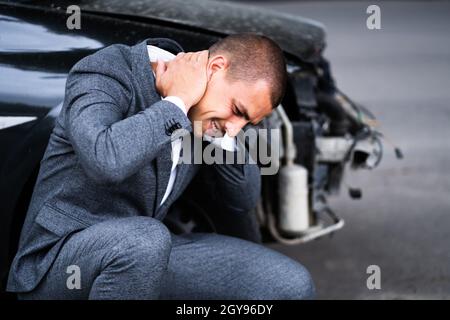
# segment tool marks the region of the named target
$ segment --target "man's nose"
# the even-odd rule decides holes
[[[227,121],[225,125],[226,132],[227,132],[230,137],[232,137],[236,136],[239,132],[248,122],[247,120],[239,118],[240,119],[235,119]]]

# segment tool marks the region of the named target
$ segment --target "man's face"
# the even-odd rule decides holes
[[[238,80],[234,81],[228,79],[226,76],[228,69],[228,61],[226,57],[218,55],[210,58],[207,65],[208,84],[204,95],[198,103],[190,109],[188,115],[191,122],[201,121],[202,127],[202,132],[196,132],[196,135],[206,134],[212,136],[222,136],[227,132],[229,136],[234,136],[248,123],[256,124],[260,121],[272,111],[270,96],[270,88],[267,82],[262,80],[252,83],[245,81]]]

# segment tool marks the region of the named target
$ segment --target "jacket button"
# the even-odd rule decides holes
[[[165,123],[165,131],[166,135],[170,136],[175,130],[180,129],[182,127],[180,123],[175,121],[173,118]]]

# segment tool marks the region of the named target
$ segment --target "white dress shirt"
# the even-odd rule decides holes
[[[164,195],[161,201],[160,205],[162,205],[166,200],[173,188],[177,173],[177,166],[180,156],[181,147],[182,143],[181,138],[179,138],[171,142],[172,146],[172,164],[171,171],[167,187]],[[202,138],[228,151],[236,151],[236,144],[235,139],[225,134],[224,137],[218,138],[214,138],[206,135]],[[147,48],[150,62],[155,62],[158,60],[169,61],[175,57],[172,53],[155,46],[148,45]],[[179,97],[173,96],[169,96],[161,99],[169,101],[173,103],[180,108],[187,117],[187,112],[185,104]],[[154,73],[156,79],[155,71]]]

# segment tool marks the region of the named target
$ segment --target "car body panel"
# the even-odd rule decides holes
[[[65,8],[76,3],[82,10],[95,11],[104,14],[108,13],[155,19],[176,23],[188,27],[195,27],[207,31],[216,32],[225,35],[246,32],[262,33],[272,38],[287,52],[307,62],[314,61],[319,58],[321,53],[325,47],[325,27],[317,21],[297,16],[271,11],[257,7],[227,2],[221,2],[209,0],[131,0],[127,1],[119,0],[97,0],[67,1],[32,0],[23,2],[45,6]]]

